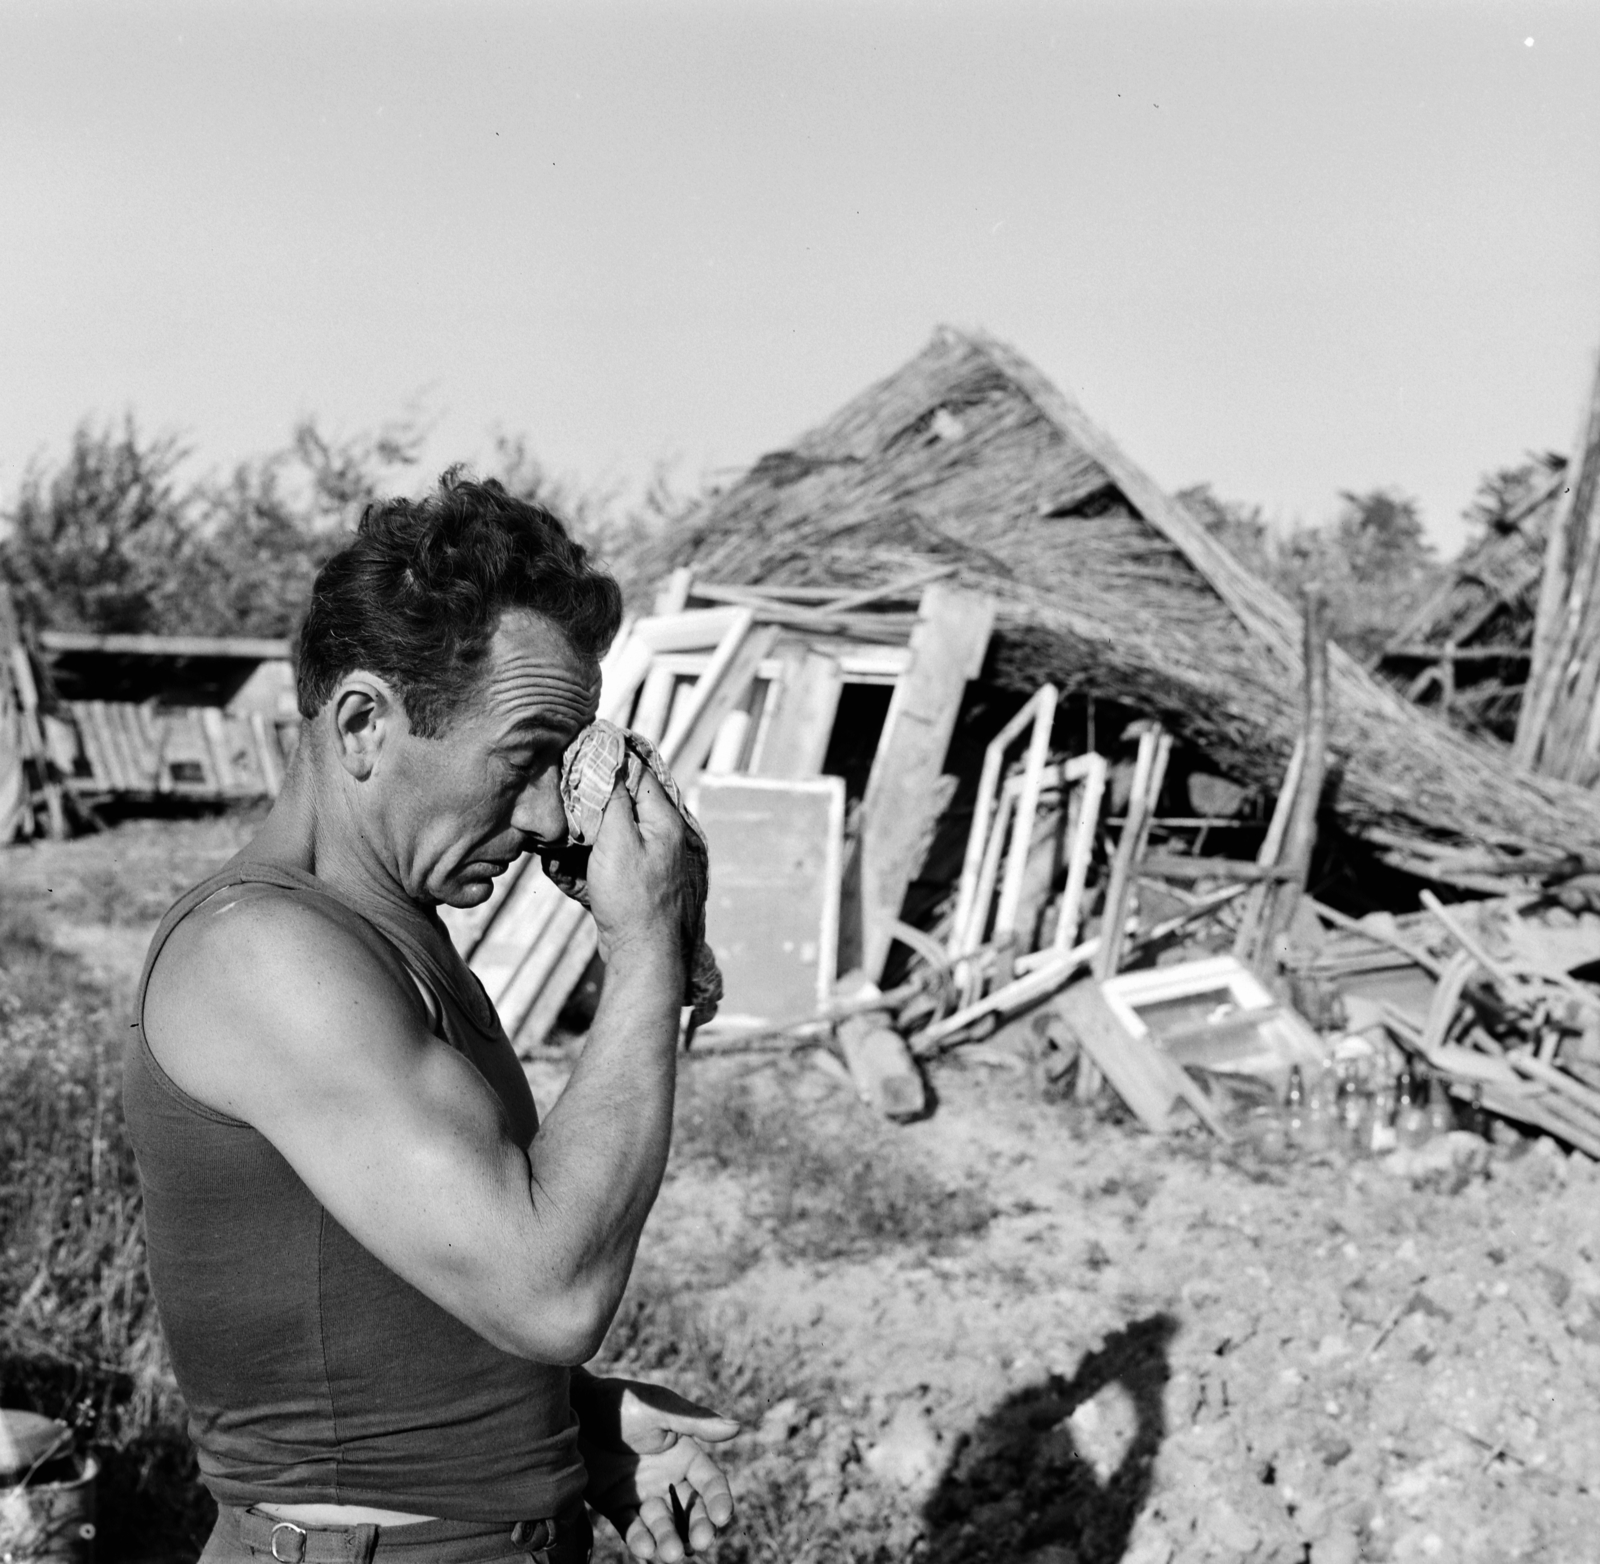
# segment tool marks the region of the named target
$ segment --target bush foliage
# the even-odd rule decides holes
[[[418,490],[429,480],[419,467],[425,432],[414,419],[399,419],[372,433],[332,440],[313,419],[301,422],[284,448],[238,465],[227,475],[185,479],[190,451],[171,435],[147,436],[130,413],[115,424],[80,423],[59,463],[35,459],[0,517],[0,579],[8,582],[26,621],[56,629],[111,633],[287,636],[294,631],[317,570],[348,536],[365,506],[381,496]],[[646,586],[644,558],[656,535],[696,502],[660,467],[641,502],[629,505],[617,491],[587,490],[551,476],[522,437],[500,434],[481,476],[498,478],[516,495],[551,508],[617,575],[630,599]]]

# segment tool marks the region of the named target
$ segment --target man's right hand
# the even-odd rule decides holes
[[[619,953],[638,950],[683,963],[682,938],[688,875],[686,822],[655,778],[647,772],[641,782],[636,804],[619,781],[606,808],[588,864],[587,885],[588,904],[597,926],[599,954],[608,967]]]

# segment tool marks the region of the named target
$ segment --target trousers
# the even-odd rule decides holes
[[[553,1518],[514,1523],[486,1523],[438,1520],[395,1526],[302,1526],[280,1520],[257,1508],[220,1507],[217,1521],[198,1564],[374,1564],[588,1564],[594,1538],[587,1512],[580,1501]]]

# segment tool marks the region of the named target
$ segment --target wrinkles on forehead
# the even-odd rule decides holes
[[[500,733],[533,725],[557,730],[570,737],[594,720],[600,695],[599,663],[576,653],[557,630],[529,616],[520,615],[503,623],[493,639],[489,664],[479,689],[478,703]]]

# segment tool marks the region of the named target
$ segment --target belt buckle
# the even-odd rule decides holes
[[[301,1564],[305,1557],[306,1539],[308,1535],[306,1529],[287,1521],[279,1521],[272,1529],[270,1536],[271,1557],[279,1564]],[[285,1531],[294,1534],[295,1540],[289,1544],[296,1550],[288,1554],[280,1553],[278,1533]]]
[[[522,1521],[515,1524],[511,1534],[513,1544],[523,1549],[529,1557],[545,1564],[556,1539],[557,1525],[554,1518],[543,1518],[535,1521]]]

